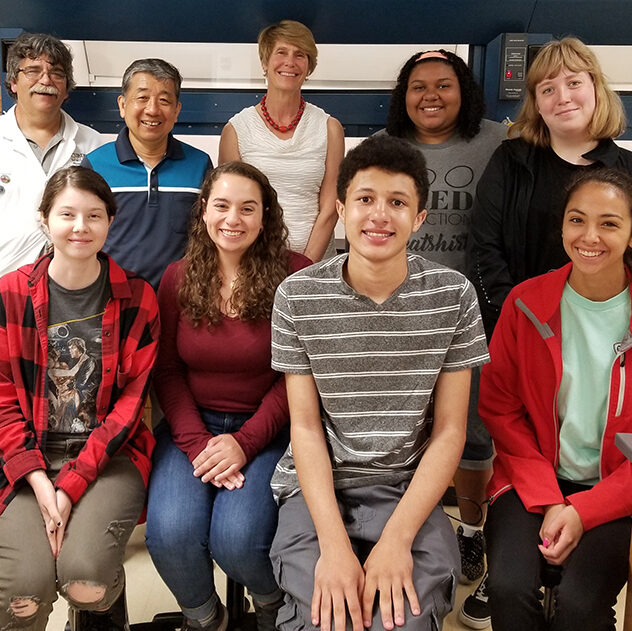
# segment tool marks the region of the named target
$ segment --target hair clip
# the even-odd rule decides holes
[[[449,61],[448,56],[443,53],[439,51],[427,51],[420,54],[414,62],[418,62],[425,59],[434,58],[445,59],[443,60]]]

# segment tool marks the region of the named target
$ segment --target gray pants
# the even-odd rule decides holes
[[[277,582],[286,595],[285,604],[278,613],[277,626],[282,631],[319,630],[311,624],[310,610],[314,584],[314,569],[321,552],[312,520],[302,494],[286,499],[280,508],[277,532],[270,553]],[[455,590],[455,579],[460,567],[460,558],[453,529],[441,507],[437,505],[416,536],[412,548],[414,566],[413,580],[422,610],[421,616],[414,617],[407,608],[406,623],[397,631],[429,631],[442,628],[443,619],[452,608]],[[381,485],[337,491],[338,505],[353,548],[361,563],[365,561],[373,546],[378,540],[386,523],[407,487],[407,482],[394,487]],[[378,607],[374,609],[372,629],[383,630]]]
[[[76,581],[107,588],[103,599],[96,603],[69,603],[79,609],[102,610],[109,608],[118,597],[124,586],[123,558],[127,542],[144,506],[145,490],[141,475],[126,455],[116,455],[72,509],[61,551],[57,560],[53,558],[40,510],[31,487],[25,481],[0,517],[0,631],[11,629],[26,629],[30,631],[44,631],[58,591],[68,600],[66,590],[69,584]],[[58,443],[46,451],[52,467],[49,473],[52,480],[64,462],[76,455],[77,445],[68,440],[68,447]],[[30,616],[15,616],[12,605],[26,604],[28,611],[37,608]]]

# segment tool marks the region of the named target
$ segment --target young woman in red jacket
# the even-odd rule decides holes
[[[58,591],[71,603],[70,629],[88,628],[125,629],[123,557],[127,541],[143,510],[154,439],[141,420],[150,373],[156,356],[159,327],[157,299],[150,285],[135,275],[127,273],[101,251],[117,206],[107,184],[95,171],[72,166],[53,175],[46,186],[39,212],[53,247],[52,253],[0,278],[0,560],[0,629],[23,628],[44,631]]]
[[[491,615],[494,630],[614,630],[613,604],[627,579],[632,507],[632,465],[613,444],[616,432],[632,432],[632,348],[630,305],[630,271],[626,264],[632,242],[632,177],[611,169],[592,169],[584,171],[569,189],[562,221],[563,246],[572,263],[516,286],[507,298],[490,344],[491,363],[483,368],[478,411],[493,437],[497,454],[490,486],[492,498],[486,527]],[[546,563],[563,567],[552,622],[545,623],[540,597],[541,571]]]

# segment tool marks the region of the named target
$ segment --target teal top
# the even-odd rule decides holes
[[[625,336],[630,324],[630,295],[628,287],[619,294],[605,301],[592,301],[580,295],[566,283],[561,300],[561,315],[563,372],[557,404],[560,423],[560,456],[557,474],[561,478],[593,486],[600,478],[600,458],[601,444],[606,422],[611,373],[616,354],[614,348]]]

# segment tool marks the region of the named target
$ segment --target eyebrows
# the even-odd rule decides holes
[[[447,77],[442,77],[430,79],[417,78],[410,80],[410,84],[421,83],[425,83],[431,81],[439,82],[454,81],[458,81],[457,77],[449,76],[445,76]]]
[[[537,83],[537,86],[553,83],[560,77],[564,81],[571,80],[585,74],[588,74],[587,71],[571,71],[567,69],[566,71],[562,70],[557,75],[553,76],[546,77]]]
[[[607,219],[614,218],[618,219],[623,220],[623,215],[616,213],[610,212],[605,213],[601,213],[597,216],[601,219]],[[588,216],[588,213],[578,208],[574,207],[566,208],[566,213],[574,213],[580,215],[584,217]]]
[[[273,53],[280,52],[284,52],[293,51],[297,54],[307,55],[307,53],[302,49],[292,44],[284,43],[279,43],[274,46],[272,51]]]
[[[364,194],[369,193],[374,194],[377,192],[376,189],[366,186],[368,187],[361,187],[350,191],[354,194]],[[386,191],[388,195],[393,196],[411,198],[411,194],[405,191],[395,190]]]
[[[162,98],[165,97],[176,100],[175,92],[170,90],[164,89],[158,92],[158,97]],[[138,86],[133,92],[134,95],[144,95],[151,92],[151,88],[144,86]]]
[[[97,205],[83,208],[75,206],[71,204],[62,204],[62,205],[54,207],[50,210],[64,211],[83,212],[91,212],[98,211],[107,212],[105,206]]]
[[[229,198],[218,197],[212,196],[210,200],[210,201],[214,202],[218,202],[231,203],[232,200],[228,199]],[[240,200],[239,203],[244,204],[256,204],[261,205],[262,201],[255,199],[249,199],[245,200]]]
[[[41,68],[43,64],[50,65],[52,69],[56,69],[63,70],[63,67],[61,63],[53,63],[45,59],[37,58],[38,59],[26,58],[24,60],[26,63],[22,70],[31,68],[36,69]]]

